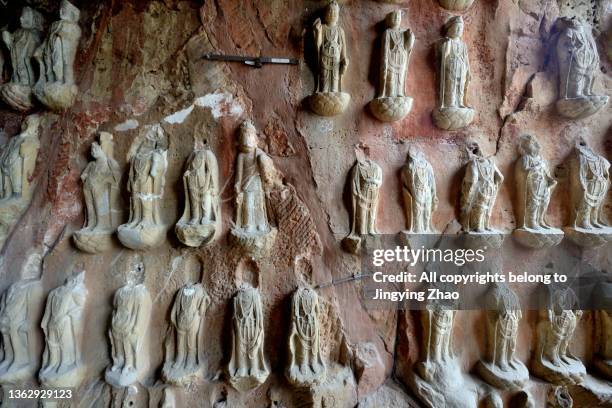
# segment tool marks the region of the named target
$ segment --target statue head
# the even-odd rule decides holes
[[[104,153],[101,147],[97,142],[93,142],[91,146],[91,154],[94,159],[101,159],[105,157]]]
[[[31,253],[27,258],[22,268],[21,273],[21,278],[24,280],[37,279],[41,276],[42,259],[42,255],[38,253]]]
[[[85,270],[81,267],[76,267],[72,275],[66,280],[66,286],[70,288],[74,288],[78,286],[80,286],[84,284],[85,274]]]
[[[475,157],[483,157],[483,154],[479,145],[478,142],[471,140],[466,143],[466,147],[465,147],[469,158],[471,159]]]
[[[136,285],[142,283],[144,280],[145,268],[142,262],[139,261],[134,263],[128,271],[126,276],[126,280],[128,285]]]
[[[142,144],[145,147],[155,149],[167,149],[167,143],[164,132],[163,127],[159,124],[152,124],[154,125],[149,125],[144,128],[145,133],[145,137]]]
[[[74,23],[78,23],[80,16],[80,12],[78,8],[73,5],[67,0],[62,0],[59,13],[60,15],[60,19],[66,21],[72,22]]]
[[[463,20],[461,16],[456,16],[449,19],[444,26],[444,31],[447,37],[454,38],[460,38],[463,34],[464,24]]]
[[[334,25],[338,22],[339,14],[339,6],[337,2],[333,1],[326,7],[325,12],[324,20],[326,24],[330,25]]]
[[[402,14],[401,10],[395,10],[387,15],[385,21],[388,28],[396,29],[400,27]]]
[[[410,144],[407,155],[407,160],[410,161],[416,162],[424,160],[424,156],[421,150],[416,147],[417,146],[411,145]]]
[[[27,6],[23,8],[22,13],[20,17],[20,24],[22,28],[27,29],[35,29],[41,31],[43,30],[43,26],[44,20],[42,14],[35,10]]]
[[[246,152],[251,151],[257,147],[257,132],[254,126],[251,121],[245,119],[240,126],[240,149]]]
[[[24,133],[33,134],[37,134],[40,125],[41,119],[40,115],[36,114],[33,114],[26,117],[21,126],[21,132]]]
[[[539,143],[535,137],[529,134],[525,134],[520,137],[519,146],[519,153],[523,155],[530,155],[534,156],[539,154],[541,148]]]

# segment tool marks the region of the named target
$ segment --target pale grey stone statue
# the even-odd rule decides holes
[[[38,77],[38,70],[34,67],[33,58],[34,53],[41,43],[43,39],[43,32],[44,18],[39,12],[25,5],[20,18],[20,27],[13,34],[6,31],[2,31],[2,39],[10,54],[10,61],[12,70],[11,75],[11,80],[0,88],[0,96],[5,103],[12,108],[19,111],[28,111],[33,107],[32,92],[32,88],[36,82]]]
[[[316,66],[315,80],[316,84],[315,93],[309,97],[309,103],[313,112],[322,116],[334,116],[344,112],[350,101],[350,94],[342,91],[342,77],[345,73],[349,63],[344,30],[338,24],[340,8],[336,1],[332,1],[326,8],[323,21],[318,19],[314,22],[313,31],[315,48]]]
[[[545,219],[551,196],[557,182],[551,175],[547,164],[540,152],[541,148],[537,140],[534,136],[528,134],[521,136],[518,149],[521,155],[515,166],[515,177],[517,185],[517,204],[516,208],[517,222],[517,229],[512,233],[520,243],[530,248],[543,248],[558,245],[562,240],[564,235],[562,230],[550,226]]]
[[[570,352],[570,346],[579,320],[583,314],[582,310],[577,310],[577,296],[571,288],[547,288],[548,300],[548,309],[541,310],[537,330],[537,347],[532,360],[532,373],[552,383],[560,385],[572,385],[582,383],[586,374],[586,370],[582,362]]]
[[[122,213],[119,202],[119,184],[121,177],[120,167],[113,157],[113,135],[106,132],[100,132],[99,143],[95,142],[91,144],[91,154],[94,160],[89,163],[81,175],[86,213],[86,222],[82,229],[74,233],[73,240],[76,246],[83,251],[90,253],[99,253],[110,249],[112,245],[112,236],[120,222]]]
[[[415,38],[411,30],[400,30],[402,11],[396,10],[387,15],[385,20],[386,28],[382,37],[379,81],[376,98],[369,103],[370,111],[380,120],[386,122],[401,120],[411,110],[413,99],[405,95],[405,84],[407,69]]]
[[[470,81],[470,69],[467,45],[462,40],[464,25],[462,17],[456,16],[448,20],[444,27],[446,36],[436,43],[437,77],[438,85],[437,106],[432,113],[433,122],[439,128],[447,130],[457,130],[465,127],[473,121],[475,114],[475,110],[468,106],[467,97],[468,86]]]
[[[143,128],[144,137],[136,141],[132,151],[128,155],[130,166],[128,185],[128,190],[130,194],[130,216],[128,222],[118,227],[118,236],[123,245],[131,249],[142,250],[150,249],[159,245],[163,242],[167,228],[161,217],[159,205],[164,193],[165,179],[168,164],[167,159],[168,140],[160,124],[154,124]]]
[[[188,283],[177,292],[172,308],[170,318],[176,334],[172,337],[173,343],[169,341],[166,350],[166,358],[162,372],[162,378],[168,383],[175,385],[184,386],[190,383],[202,369],[201,352],[201,347],[203,340],[202,330],[204,317],[210,302],[210,298],[201,284]]]
[[[440,5],[444,8],[450,11],[461,12],[465,11],[473,4],[475,0],[439,0]]]
[[[321,352],[320,325],[319,315],[320,309],[318,295],[311,287],[300,287],[295,292],[292,298],[291,319],[291,327],[289,337],[289,363],[286,374],[289,381],[296,386],[307,386],[323,382],[326,376],[326,367]]]
[[[40,68],[40,76],[34,88],[34,93],[41,102],[52,110],[61,111],[73,105],[78,92],[78,88],[75,82],[74,64],[81,34],[81,30],[79,26],[80,10],[66,0],[60,2],[59,20],[52,23],[48,31],[47,37],[34,54]]]
[[[612,282],[608,281],[599,283],[593,293],[593,298],[597,303],[597,309],[595,312],[595,332],[597,352],[593,360],[594,365],[601,374],[609,380],[612,380]]]
[[[37,252],[28,256],[21,272],[21,279],[12,285],[5,291],[0,299],[0,384],[16,384],[24,382],[34,374],[38,358],[32,346],[34,333],[33,321],[38,318],[34,305],[41,291],[40,279],[42,258]]]
[[[250,121],[244,121],[240,127],[240,151],[237,157],[234,189],[236,196],[236,219],[231,231],[231,239],[248,254],[254,257],[259,257],[265,254],[271,249],[276,237],[277,229],[270,224],[267,200],[267,191],[273,185],[281,183],[278,178],[278,174],[270,157],[257,146],[257,136],[256,129]]]
[[[231,359],[228,366],[229,379],[232,386],[240,392],[244,392],[256,388],[265,382],[269,375],[270,371],[264,355],[264,325],[261,296],[259,290],[249,286],[244,286],[235,296],[233,302],[232,336]]]
[[[83,380],[84,368],[81,356],[81,349],[84,338],[83,328],[84,324],[83,313],[88,293],[84,282],[85,270],[67,279],[65,284],[51,291],[48,295],[44,314],[41,325],[44,333],[46,344],[42,359],[42,366],[38,376],[41,384],[47,387],[70,387],[77,388]]]
[[[477,371],[484,380],[495,387],[507,390],[521,390],[529,378],[529,373],[527,368],[515,355],[519,325],[522,315],[518,297],[506,283],[499,284],[495,283],[488,291],[486,297],[486,324],[487,332],[486,351],[484,356],[477,365]]]
[[[598,95],[593,92],[593,86],[596,74],[599,70],[600,61],[596,43],[592,33],[592,28],[578,17],[560,17],[552,28],[552,33],[559,71],[559,98],[556,104],[557,110],[561,115],[571,119],[583,118],[594,114],[607,104],[609,97],[604,95]]]
[[[142,379],[144,372],[148,367],[148,352],[144,346],[147,340],[148,328],[151,316],[151,298],[148,290],[143,282],[145,271],[143,263],[137,263],[127,272],[127,283],[115,292],[113,303],[113,312],[109,334],[112,356],[112,363],[107,369],[105,375],[106,382],[116,387],[127,387],[136,383]]]
[[[569,162],[570,194],[570,225],[564,229],[566,236],[579,246],[586,247],[597,247],[612,241],[612,228],[606,223],[603,213],[604,202],[610,185],[610,162],[603,157],[597,154],[592,150],[586,141],[586,133],[584,129],[581,136],[577,139],[574,152]]]
[[[187,246],[194,247],[205,245],[213,241],[217,232],[220,228],[221,220],[218,168],[217,160],[214,154],[208,147],[201,146],[196,148],[187,161],[187,166],[183,176],[183,182],[185,194],[185,205],[183,214],[176,226],[176,232],[179,239]]]
[[[436,183],[433,168],[424,156],[422,152],[413,146],[411,146],[408,153],[406,162],[401,171],[401,178],[405,212],[407,224],[408,232],[412,234],[420,234],[435,233],[432,223],[432,215],[436,208],[438,203],[436,188]]]

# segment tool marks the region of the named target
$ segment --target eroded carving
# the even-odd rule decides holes
[[[345,35],[344,31],[338,24],[340,8],[336,1],[332,1],[325,9],[324,20],[318,19],[314,22],[313,29],[315,49],[316,64],[315,83],[316,81],[315,93],[309,97],[309,104],[313,112],[322,116],[334,116],[344,112],[350,101],[350,94],[342,91],[342,78],[349,64]]]
[[[84,369],[81,358],[81,348],[83,340],[83,312],[88,292],[84,284],[85,272],[83,271],[67,279],[66,283],[50,292],[47,299],[45,311],[41,325],[44,333],[46,344],[42,360],[42,367],[39,373],[39,379],[42,385],[49,387],[70,387],[77,388],[83,379]]]
[[[83,251],[90,253],[98,253],[108,250],[112,245],[112,236],[120,221],[122,213],[119,206],[119,184],[121,176],[120,168],[113,156],[113,135],[106,132],[100,132],[100,143],[94,142],[91,147],[91,154],[94,160],[88,164],[81,175],[86,213],[86,223],[82,229],[74,233],[73,238],[75,245]]]
[[[520,243],[531,248],[543,248],[558,245],[563,238],[563,231],[557,228],[551,227],[545,220],[552,192],[558,182],[550,174],[548,165],[540,153],[540,145],[535,137],[527,134],[521,137],[519,147],[520,157],[515,166],[515,176],[517,183],[517,229],[512,233]]]
[[[242,392],[250,390],[264,383],[269,375],[268,364],[264,356],[264,326],[261,297],[258,289],[246,285],[238,291],[233,301],[232,338],[232,353],[228,368],[230,382],[234,388]]]
[[[25,5],[20,18],[20,27],[12,34],[7,31],[2,31],[2,39],[10,54],[10,61],[12,69],[11,81],[2,86],[0,90],[0,95],[5,103],[15,110],[24,111],[28,111],[33,107],[32,92],[32,88],[37,80],[37,71],[33,65],[33,56],[43,39],[43,32],[44,18],[39,12]]]
[[[588,247],[594,247],[603,245],[608,242],[612,241],[612,228],[606,224],[603,218],[603,206],[610,183],[610,178],[609,174],[610,164],[604,157],[597,154],[589,147],[584,134],[576,142],[574,153],[570,161],[570,197],[571,201],[570,216],[570,226],[564,229],[567,237],[579,246]]]
[[[467,46],[462,40],[464,25],[462,17],[457,16],[451,18],[444,26],[445,37],[440,40],[436,45],[437,74],[438,88],[438,105],[432,113],[433,122],[439,128],[447,130],[455,130],[465,127],[473,121],[476,111],[467,105],[467,92],[470,79],[470,70]]]
[[[485,357],[478,362],[477,369],[481,377],[490,384],[501,389],[513,389],[520,390],[529,379],[529,373],[527,367],[515,356],[519,323],[522,317],[519,300],[516,294],[505,284],[494,284],[486,295],[486,303],[487,309],[486,314],[487,340]]]
[[[174,343],[167,346],[166,360],[162,372],[163,381],[176,385],[185,385],[191,382],[198,374],[203,366],[200,355],[200,348],[203,341],[202,334],[202,324],[210,299],[208,295],[201,284],[188,283],[177,292],[171,312],[171,321],[175,331]]]
[[[123,245],[129,248],[140,250],[150,249],[162,243],[167,229],[161,218],[159,205],[163,196],[167,166],[167,157],[168,141],[160,124],[144,127],[144,136],[134,150],[129,153],[130,168],[128,184],[128,190],[130,194],[130,215],[128,223],[120,225],[118,229],[118,236]]]
[[[473,4],[475,0],[439,0],[440,5],[444,8],[451,11],[462,12],[468,9]]]
[[[594,114],[607,104],[609,96],[593,94],[593,86],[596,73],[599,69],[600,62],[597,47],[593,37],[591,27],[577,17],[561,17],[556,22],[552,30],[559,71],[559,98],[556,104],[557,109],[560,114],[571,119],[583,118]]]
[[[409,59],[415,39],[414,35],[411,30],[400,30],[402,13],[399,9],[387,15],[385,22],[387,27],[382,36],[379,82],[376,98],[370,102],[370,110],[379,120],[387,122],[400,120],[411,110],[413,99],[405,95],[405,81]]]
[[[319,303],[318,296],[313,289],[306,287],[300,287],[295,292],[292,299],[291,329],[289,337],[289,365],[287,369],[287,377],[292,384],[299,386],[308,386],[324,381],[326,374],[326,368],[321,353],[319,311]]]
[[[113,311],[109,336],[111,345],[112,363],[107,369],[105,375],[105,381],[116,387],[127,387],[139,381],[144,373],[148,366],[148,352],[144,350],[151,313],[151,300],[149,292],[143,282],[145,269],[143,263],[137,263],[128,271],[126,285],[118,289],[115,293],[113,303]]]
[[[408,232],[412,234],[420,234],[435,233],[432,223],[432,215],[436,208],[438,203],[435,178],[432,166],[426,159],[421,151],[411,146],[408,153],[406,162],[401,171],[402,188],[404,200],[404,207],[406,216]]]
[[[597,353],[593,359],[594,365],[600,373],[610,380],[612,380],[612,282],[603,282],[598,285],[594,291],[593,296],[597,303],[597,309],[595,312],[595,329],[597,348]]]
[[[221,223],[221,214],[219,197],[218,168],[217,160],[213,152],[207,147],[202,146],[194,151],[188,159],[186,169],[183,176],[183,182],[185,194],[185,206],[183,214],[176,226],[176,232],[179,239],[187,246],[198,247],[212,242]]]
[[[78,24],[80,13],[79,9],[66,0],[62,0],[60,5],[59,14],[60,19],[52,23],[47,36],[43,43],[34,53],[34,57],[38,62],[40,69],[40,76],[34,88],[34,93],[41,102],[52,110],[63,110],[73,105],[78,92],[78,88],[75,82],[74,63],[81,34],[81,30]]]

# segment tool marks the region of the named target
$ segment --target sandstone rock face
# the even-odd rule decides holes
[[[64,285],[76,269],[86,271],[77,294],[87,294],[78,308],[79,335],[70,351],[78,354],[65,380],[85,395],[80,406],[185,407],[353,407],[420,406],[409,387],[415,365],[424,354],[419,313],[407,311],[368,310],[362,302],[361,281],[328,284],[360,273],[360,257],[343,250],[340,241],[351,233],[352,208],[347,183],[358,146],[381,168],[375,219],[378,234],[395,234],[407,228],[400,174],[410,146],[421,152],[434,169],[437,205],[431,216],[431,230],[442,231],[456,227],[467,140],[477,142],[485,158],[491,158],[505,179],[499,188],[488,223],[501,231],[517,230],[515,169],[519,136],[526,133],[537,135],[541,153],[558,184],[551,193],[545,221],[558,229],[570,225],[569,159],[581,129],[588,129],[588,144],[595,154],[610,160],[612,153],[612,105],[608,103],[590,116],[574,120],[558,115],[559,75],[550,33],[557,18],[576,15],[595,29],[593,36],[601,54],[592,89],[595,96],[612,94],[611,0],[591,1],[574,0],[466,1],[467,11],[448,11],[439,0],[386,1],[350,0],[339,2],[338,26],[342,28],[350,64],[343,72],[337,99],[318,100],[317,108],[337,116],[314,115],[309,97],[317,90],[317,61],[311,35],[315,20],[324,20],[325,1],[314,0],[202,1],[190,0],[131,0],[96,2],[75,0],[80,30],[71,80],[66,91],[46,101],[57,113],[35,102],[28,113],[40,115],[37,156],[26,180],[32,193],[2,230],[1,293],[17,282],[29,254],[43,257],[40,291],[27,292],[36,308],[27,311],[38,319],[28,326],[34,361],[23,384],[36,385],[39,375],[49,385],[55,379],[48,370],[38,373],[47,339],[40,326],[49,292]],[[75,247],[73,235],[87,225],[82,175],[89,162],[91,146],[104,131],[113,135],[113,156],[120,173],[117,201],[123,217],[103,232],[127,223],[132,203],[128,189],[131,160],[151,126],[165,136],[163,193],[155,196],[155,237],[134,229],[130,250],[112,234],[104,247],[85,252]],[[151,298],[146,367],[131,386],[119,389],[104,382],[104,371],[113,364],[109,335],[113,294],[126,283],[126,274],[136,260],[147,265],[143,282]],[[258,146],[275,169],[265,194],[267,220],[276,233],[267,250],[250,257],[230,236],[236,213],[235,186],[240,124],[249,119],[257,131]],[[465,97],[475,113],[460,131],[437,128],[431,114],[439,104],[435,43],[446,34],[440,30],[454,14],[462,15],[470,78]],[[367,106],[377,95],[380,54],[376,44],[384,29],[378,23],[397,8],[404,8],[400,30],[410,29],[414,36],[404,93],[413,99],[409,114],[388,123],[374,117]],[[185,209],[184,165],[194,150],[196,136],[217,157],[219,210],[214,240],[186,247],[174,229]],[[261,295],[262,352],[270,373],[251,391],[241,392],[231,385],[226,371],[231,357],[233,298],[242,286],[254,287]],[[320,356],[327,373],[319,382],[299,387],[286,382],[292,294],[300,286],[314,287],[318,296],[318,329]],[[177,346],[165,338],[179,338],[170,314],[178,291],[189,283],[201,284],[209,298],[198,339],[197,362],[181,380],[164,383],[161,373],[167,359],[174,361]],[[486,313],[459,310],[451,331],[454,364],[473,397],[507,405],[516,398],[515,392],[493,390],[469,372],[486,353]],[[577,323],[569,348],[588,370],[584,383],[551,394],[559,407],[571,397],[575,406],[604,406],[610,402],[611,386],[589,370],[598,349],[593,340],[596,319],[587,311]],[[0,25],[15,33],[23,3],[40,12],[48,22],[58,21],[60,0],[32,0],[25,2],[0,2]],[[519,324],[514,358],[528,365],[537,345],[538,310],[525,310]],[[548,261],[540,252],[511,243],[504,258],[506,270],[545,269]],[[202,60],[209,53],[298,58],[300,65],[265,65],[259,70],[244,64]],[[597,270],[611,270],[610,243],[598,249],[579,248],[565,239],[570,252]],[[2,103],[0,107],[0,144],[19,136],[25,115]],[[545,406],[552,385],[532,378],[523,385],[532,406]],[[10,54],[0,48],[1,83],[11,80]],[[601,202],[602,215],[611,217],[610,193]],[[529,296],[521,285],[512,287],[519,297]]]

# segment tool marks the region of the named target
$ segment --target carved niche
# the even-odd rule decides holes
[[[221,216],[217,160],[213,152],[207,147],[199,147],[189,156],[183,178],[183,182],[185,194],[185,205],[183,214],[176,226],[176,233],[181,242],[190,247],[197,247],[208,244],[213,241],[221,223]]]
[[[316,63],[315,70],[315,91],[308,99],[311,110],[315,113],[322,116],[335,116],[345,111],[351,99],[350,94],[342,91],[342,78],[345,73],[349,63],[344,30],[338,24],[340,8],[336,1],[332,1],[325,9],[323,22],[319,18],[314,21],[313,29]]]
[[[436,183],[433,168],[424,156],[422,152],[413,146],[411,146],[407,156],[406,162],[401,171],[401,179],[404,202],[405,217],[406,217],[408,233],[413,234],[424,234],[435,233],[432,223],[432,215],[436,208],[438,203],[436,188]]]
[[[42,366],[38,376],[42,385],[48,387],[68,387],[77,388],[83,379],[84,367],[81,358],[81,349],[84,338],[84,324],[83,313],[88,293],[84,282],[85,270],[67,279],[65,284],[51,291],[48,295],[44,314],[41,325],[44,333],[46,346],[43,353]]]
[[[257,387],[264,383],[268,377],[270,372],[267,361],[264,356],[264,326],[261,297],[258,289],[246,285],[236,294],[233,301],[232,340],[231,359],[228,366],[229,379],[232,386],[239,391],[244,392]]]
[[[86,223],[82,229],[74,233],[73,240],[76,246],[83,251],[90,253],[99,253],[110,249],[112,245],[112,236],[120,222],[122,213],[119,202],[119,184],[121,177],[121,171],[113,156],[113,135],[106,132],[101,132],[99,137],[100,143],[94,142],[91,146],[91,154],[94,160],[87,165],[81,176],[86,213]]]
[[[105,375],[106,382],[116,387],[127,387],[138,382],[148,367],[148,352],[144,346],[147,340],[148,328],[151,315],[151,300],[149,292],[143,282],[145,270],[143,263],[137,263],[127,272],[127,283],[115,292],[113,303],[113,311],[109,333],[109,337],[111,345],[112,363],[107,369]]]
[[[78,92],[78,88],[75,82],[74,63],[81,34],[81,30],[79,26],[80,10],[66,0],[61,0],[59,14],[59,20],[52,23],[50,27],[46,38],[42,44],[34,53],[34,57],[38,62],[40,69],[40,76],[34,87],[34,94],[44,105],[53,110],[60,111],[72,106]]]
[[[600,62],[596,43],[592,34],[592,28],[577,17],[560,17],[552,28],[553,46],[555,47],[559,72],[559,98],[556,104],[557,110],[562,116],[572,119],[584,118],[594,114],[607,104],[609,97],[592,93],[595,76],[599,69]]]
[[[128,188],[130,195],[130,216],[128,222],[118,227],[118,237],[122,244],[129,248],[139,250],[146,250],[160,245],[164,240],[167,228],[162,222],[160,210],[160,202],[163,196],[168,163],[167,158],[168,140],[160,124],[156,124],[144,127],[144,137],[137,140],[128,154],[130,165]]]
[[[405,80],[410,56],[414,44],[415,38],[411,30],[400,30],[402,13],[399,9],[388,14],[385,20],[386,28],[382,37],[379,80],[376,98],[370,102],[369,106],[372,113],[381,121],[388,122],[400,120],[411,110],[413,99],[405,95]]]
[[[2,31],[2,39],[10,55],[10,62],[12,69],[11,80],[0,88],[0,96],[5,103],[12,108],[19,111],[28,111],[33,107],[32,92],[32,88],[37,80],[37,74],[38,70],[34,68],[33,56],[43,39],[43,34],[44,18],[39,12],[26,5],[22,10],[20,21],[20,27],[13,34],[6,31]]]
[[[527,247],[536,248],[544,248],[559,245],[564,235],[562,230],[550,226],[545,219],[553,190],[558,182],[551,176],[548,165],[540,153],[540,145],[534,136],[527,134],[520,137],[519,150],[521,155],[515,166],[515,177],[517,185],[517,228],[513,233],[516,240]]]
[[[612,381],[612,282],[603,282],[598,284],[594,291],[592,298],[595,299],[597,308],[595,312],[595,331],[597,347],[597,352],[594,358],[594,365],[597,370],[608,379]]]
[[[467,45],[462,40],[464,25],[462,17],[456,16],[448,20],[444,27],[445,37],[438,41],[435,46],[437,66],[437,80],[438,84],[437,99],[437,106],[432,113],[433,122],[439,128],[446,130],[456,130],[467,126],[474,120],[475,110],[467,105],[467,93],[470,80],[470,69]]]

